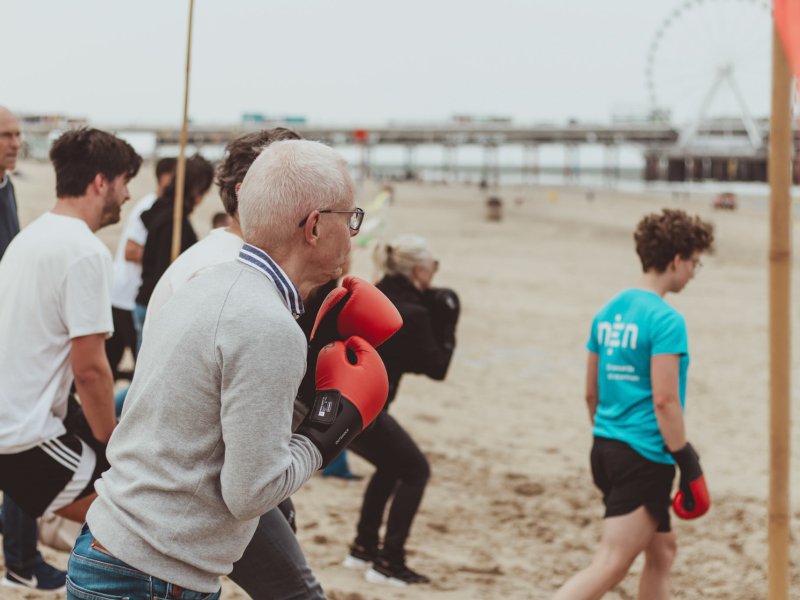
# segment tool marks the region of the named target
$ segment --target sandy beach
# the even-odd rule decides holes
[[[640,268],[633,248],[632,229],[642,215],[669,205],[698,213],[716,224],[717,250],[682,294],[666,298],[685,315],[689,330],[691,361],[687,399],[687,434],[700,454],[712,496],[713,507],[707,517],[687,523],[672,517],[680,548],[673,579],[674,599],[754,599],[766,598],[768,453],[767,237],[768,217],[764,202],[743,197],[740,209],[730,212],[713,211],[709,194],[675,197],[667,192],[626,193],[597,189],[592,200],[580,188],[516,187],[491,191],[504,200],[504,218],[497,223],[485,220],[486,191],[471,187],[408,183],[395,185],[395,200],[385,234],[418,233],[427,237],[442,264],[434,283],[454,288],[463,300],[457,351],[445,383],[406,375],[391,410],[429,456],[433,473],[409,542],[409,565],[433,578],[433,585],[402,589],[376,586],[363,581],[363,575],[339,566],[352,540],[365,482],[346,482],[314,477],[294,497],[298,511],[299,537],[311,565],[332,600],[457,599],[546,599],[574,572],[588,563],[601,529],[602,503],[589,475],[590,426],[583,398],[585,344],[593,314],[611,295],[638,282]],[[14,179],[23,227],[54,203],[54,177],[48,164],[22,162]],[[214,189],[191,218],[200,236],[208,232],[212,213],[223,209]],[[606,597],[612,600],[636,598],[640,560],[626,580]],[[134,201],[153,188],[152,166],[147,163],[130,187]],[[373,273],[369,248],[355,248],[353,273],[369,279]],[[32,600],[54,596],[0,588],[0,598]],[[800,443],[792,448],[793,490],[800,486]],[[101,230],[98,235],[114,252],[120,224]],[[359,204],[363,206],[381,189],[376,182],[361,185]],[[800,549],[793,547],[792,586],[800,591]],[[799,535],[800,494],[794,492],[792,532]],[[246,598],[236,586],[225,580],[223,599]],[[352,470],[368,476],[372,467],[351,454]],[[47,558],[63,568],[68,555],[42,548]],[[793,370],[795,400],[800,392],[800,369]]]

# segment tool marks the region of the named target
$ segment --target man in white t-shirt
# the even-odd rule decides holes
[[[130,376],[119,371],[118,366],[126,348],[129,348],[135,359],[138,350],[137,337],[141,335],[141,324],[134,317],[135,299],[141,284],[142,262],[142,255],[148,232],[141,220],[141,214],[152,206],[156,199],[160,197],[173,178],[177,162],[174,157],[158,159],[155,169],[157,184],[156,192],[148,194],[135,203],[128,216],[118,244],[114,260],[111,298],[114,333],[106,342],[106,351],[116,380],[125,375]]]
[[[0,491],[9,496],[28,514],[35,517],[53,512],[81,523],[94,494],[93,484],[105,467],[104,448],[116,423],[113,404],[113,379],[103,343],[113,330],[110,301],[112,266],[109,251],[93,232],[120,219],[121,204],[129,198],[127,183],[138,171],[142,160],[128,143],[108,133],[94,129],[77,129],[63,134],[53,145],[49,154],[56,171],[56,203],[53,209],[38,218],[13,239],[0,263],[0,354]],[[73,382],[80,400],[80,406],[69,395]]]

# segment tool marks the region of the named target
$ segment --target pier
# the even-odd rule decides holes
[[[440,145],[443,149],[443,172],[454,172],[456,149],[463,146],[478,146],[484,149],[483,179],[499,177],[498,149],[502,146],[519,146],[523,148],[525,172],[537,173],[539,148],[550,145],[562,146],[565,150],[563,173],[568,179],[580,170],[579,148],[583,145],[604,146],[603,174],[613,178],[619,171],[618,157],[620,145],[640,147],[644,160],[643,179],[649,181],[767,181],[767,163],[768,121],[755,120],[755,130],[736,119],[712,119],[698,126],[689,141],[682,139],[682,129],[667,123],[641,122],[600,124],[571,121],[566,124],[514,124],[510,122],[468,122],[341,126],[319,126],[302,123],[269,122],[222,125],[190,125],[187,142],[196,148],[224,145],[241,134],[266,127],[284,126],[292,128],[304,137],[333,145],[352,145],[361,147],[361,171],[367,177],[371,171],[371,152],[381,144],[406,147],[406,158],[402,167],[406,173],[413,174],[415,170],[415,150],[422,145]],[[65,120],[24,118],[22,125],[29,155],[44,159],[52,137],[65,128],[86,123]],[[155,148],[178,145],[180,138],[179,128],[139,125],[98,125],[98,127],[124,134],[151,135]],[[800,182],[800,160],[795,160],[794,183]],[[800,148],[800,133],[795,132],[795,149]]]

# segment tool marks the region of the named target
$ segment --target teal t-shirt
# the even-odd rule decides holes
[[[652,355],[667,354],[680,354],[679,387],[681,407],[685,405],[686,377],[689,361],[687,332],[684,317],[655,293],[640,289],[627,289],[611,299],[598,313],[593,321],[587,349],[599,355],[598,376],[598,403],[593,431],[594,435],[623,441],[647,459],[661,463],[674,463],[673,459],[665,449],[656,418],[653,403],[650,366]]]

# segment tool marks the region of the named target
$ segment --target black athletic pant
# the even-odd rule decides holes
[[[129,348],[136,359],[137,339],[136,332],[134,328],[132,312],[114,307],[112,307],[112,314],[113,318],[114,332],[112,336],[106,340],[105,345],[107,357],[112,368],[114,379],[119,379],[121,374],[118,369],[119,364],[126,348]]]
[[[372,426],[358,436],[348,448],[375,465],[376,470],[366,489],[357,530],[356,544],[369,550],[378,548],[380,527],[386,505],[393,493],[394,497],[389,511],[384,541],[380,556],[391,562],[404,562],[404,547],[430,475],[430,467],[424,455],[406,431],[385,410],[379,414]]]

